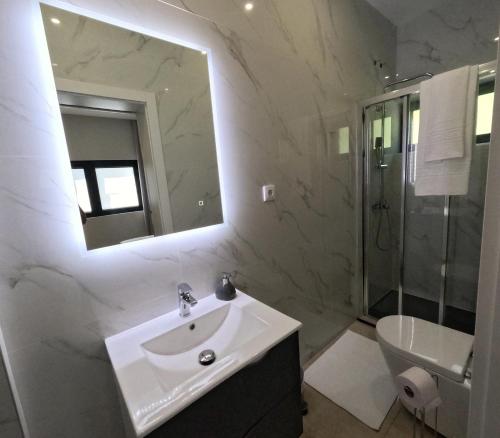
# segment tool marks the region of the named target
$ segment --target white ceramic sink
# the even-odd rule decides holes
[[[219,301],[213,295],[199,301],[198,305],[192,308],[191,315],[185,318],[180,317],[177,310],[106,339],[106,344],[125,406],[133,427],[132,434],[141,437],[151,432],[201,396],[248,364],[260,358],[271,348],[300,328],[301,323],[238,291],[237,297],[229,302]],[[213,350],[217,356],[215,362],[207,366],[201,365],[198,360],[199,352],[207,349]]]

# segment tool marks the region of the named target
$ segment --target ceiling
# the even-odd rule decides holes
[[[443,4],[446,0],[366,0],[377,9],[396,26],[400,26],[417,17],[429,10],[438,7]]]

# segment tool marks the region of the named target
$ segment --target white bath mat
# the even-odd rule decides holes
[[[378,343],[351,331],[348,330],[306,370],[304,381],[335,403],[345,409],[364,423],[375,430],[379,430],[397,395],[389,370],[386,364]]]

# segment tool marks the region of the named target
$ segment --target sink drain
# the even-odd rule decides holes
[[[199,355],[199,363],[204,366],[207,366],[211,364],[215,361],[216,357],[215,353],[213,350],[207,349],[208,350],[203,350]]]

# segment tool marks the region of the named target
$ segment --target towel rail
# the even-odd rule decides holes
[[[384,92],[390,87],[403,83],[409,82],[417,79],[427,77],[427,78],[431,78],[435,75],[429,72],[428,72],[415,76],[407,78],[397,81],[387,84],[384,88]]]

